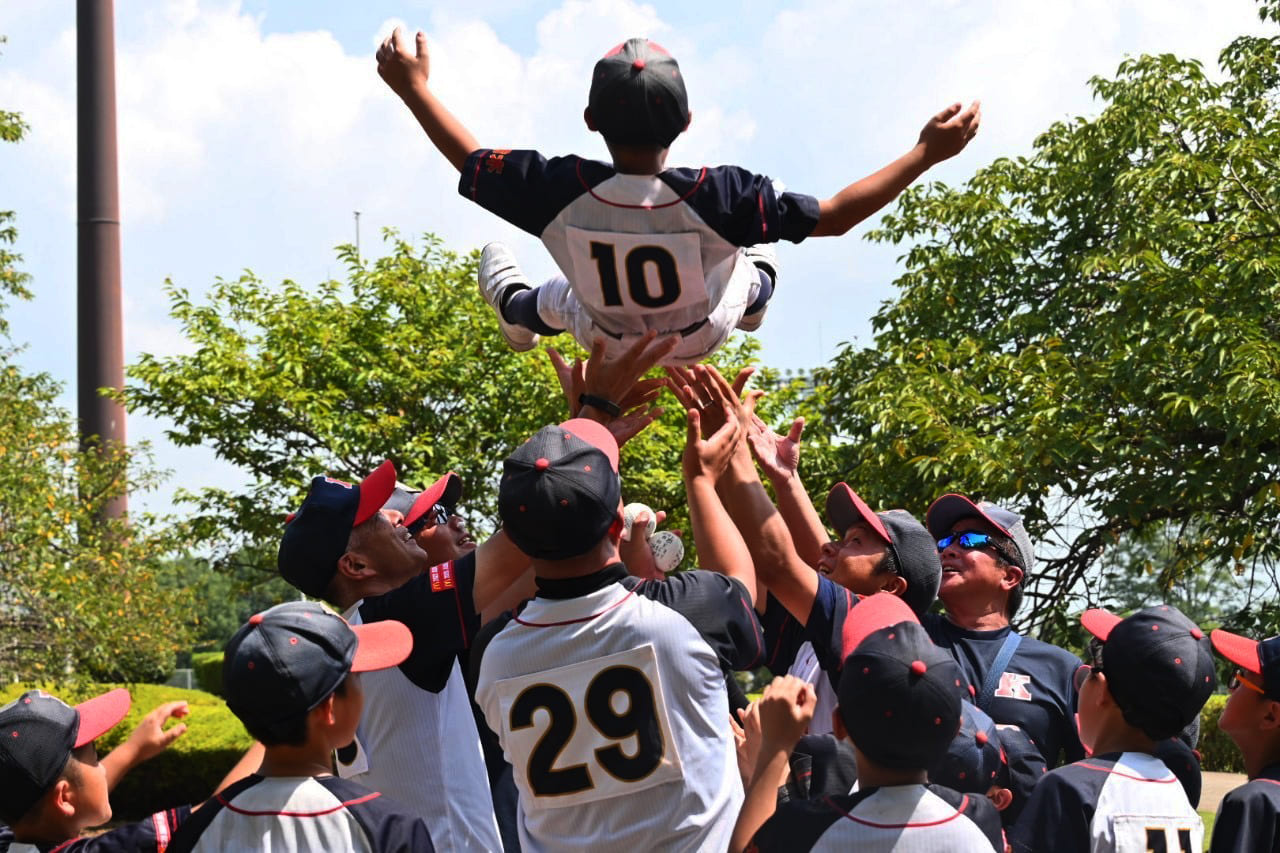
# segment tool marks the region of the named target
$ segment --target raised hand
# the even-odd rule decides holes
[[[975,101],[962,111],[960,102],[950,105],[929,119],[920,134],[918,142],[923,146],[927,163],[932,165],[954,156],[961,152],[978,131],[981,119],[980,102]]]
[[[793,676],[781,676],[776,678],[766,688],[759,701],[761,736],[763,743],[790,750],[806,732],[813,717],[816,703],[816,693],[810,684]]]
[[[803,417],[799,417],[794,420],[786,436],[781,435],[771,430],[753,411],[748,418],[746,438],[754,456],[771,481],[778,482],[789,480],[797,474],[800,452],[800,443],[805,421]]]
[[[714,482],[728,465],[745,430],[746,415],[734,390],[715,368],[707,365],[696,365],[690,370],[697,382],[698,392],[687,395],[687,433],[686,444],[682,459],[683,473],[687,480],[708,476]],[[704,439],[705,430],[702,425],[704,415],[720,420],[720,427]]]
[[[697,365],[691,367],[670,366],[665,368],[668,375],[667,386],[686,410],[699,409],[702,435],[705,439],[718,430],[724,423],[724,413],[716,407],[708,405],[717,393],[710,387],[714,382],[702,368],[711,366]],[[739,370],[731,386],[735,397],[740,397],[747,382],[754,373],[754,368],[747,367]]]
[[[421,30],[416,33],[414,49],[410,50],[401,27],[396,27],[392,34],[383,41],[375,54],[378,74],[391,89],[404,98],[419,84],[425,87],[429,78],[430,64],[426,36]]]

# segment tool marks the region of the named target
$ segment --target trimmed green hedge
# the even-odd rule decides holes
[[[192,653],[192,666],[196,680],[201,689],[218,696],[222,696],[222,671],[224,655],[222,651]]]
[[[180,721],[187,724],[189,730],[163,753],[133,769],[110,795],[116,820],[137,820],[159,809],[200,802],[209,797],[217,785],[254,741],[221,699],[206,692],[159,685],[87,684],[63,688],[44,685],[11,685],[0,687],[0,704],[4,704],[29,689],[38,687],[72,704],[79,702],[118,686],[128,687],[133,699],[129,714],[121,723],[96,742],[99,754],[104,754],[126,739],[143,717],[159,704],[184,699],[189,705],[189,714]]]
[[[1228,697],[1224,695],[1212,695],[1201,712],[1201,731],[1198,749],[1202,757],[1202,769],[1206,771],[1214,771],[1244,773],[1244,768],[1242,755],[1232,739],[1218,728],[1218,721]]]

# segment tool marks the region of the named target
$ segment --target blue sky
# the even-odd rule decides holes
[[[694,123],[672,150],[672,165],[735,163],[783,180],[792,190],[827,196],[908,149],[926,118],[948,102],[983,99],[983,129],[967,151],[928,177],[958,183],[995,157],[1027,153],[1036,134],[1054,120],[1095,111],[1085,82],[1093,74],[1110,75],[1126,54],[1166,51],[1199,58],[1213,69],[1217,53],[1236,33],[1261,30],[1252,0],[1066,0],[1054,4],[1007,0],[802,0],[780,3],[479,0],[463,3],[244,0],[129,0],[116,4],[127,361],[140,352],[179,353],[185,344],[168,314],[161,286],[167,277],[199,294],[216,279],[251,269],[266,281],[315,282],[342,274],[331,248],[354,237],[353,211],[361,210],[362,249],[375,254],[384,225],[410,236],[433,230],[460,251],[497,239],[510,242],[534,278],[552,273],[551,260],[536,242],[466,202],[455,191],[456,177],[374,71],[375,43],[397,23],[426,30],[432,46],[434,87],[484,145],[603,156],[603,145],[581,122],[589,70],[596,57],[624,38],[641,34],[661,42],[679,58],[690,92]],[[12,0],[0,25],[9,40],[0,57],[0,107],[22,112],[33,128],[24,143],[0,147],[0,207],[17,211],[19,243],[37,298],[9,309],[13,338],[27,347],[20,361],[66,382],[68,406],[74,401],[75,175],[75,4]],[[780,286],[761,335],[768,364],[799,369],[829,360],[841,341],[869,342],[869,316],[892,292],[899,249],[861,241],[865,225],[850,236],[782,246]],[[211,453],[167,447],[161,423],[135,416],[129,437],[150,439],[177,481],[192,486],[215,471]]]

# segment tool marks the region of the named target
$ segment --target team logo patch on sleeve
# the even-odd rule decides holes
[[[485,158],[485,167],[488,172],[494,174],[502,174],[506,155],[510,153],[512,149],[495,149],[490,151],[489,155]]]
[[[453,562],[451,561],[446,563],[434,566],[429,569],[430,574],[431,588],[434,593],[457,588],[453,572]]]

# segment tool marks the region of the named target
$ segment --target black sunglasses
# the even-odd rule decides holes
[[[410,534],[415,536],[427,527],[447,524],[451,516],[449,509],[441,504],[436,504],[420,517],[407,527]]]

